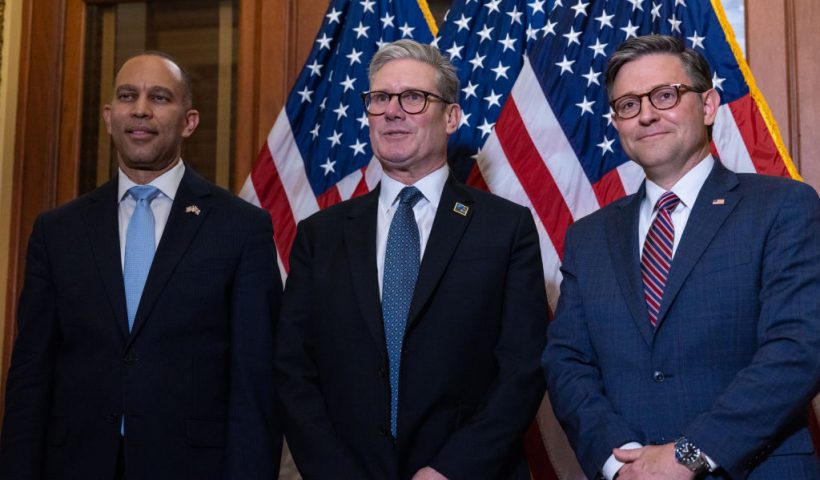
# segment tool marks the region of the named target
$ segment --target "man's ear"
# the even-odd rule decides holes
[[[446,131],[448,135],[454,133],[457,129],[459,125],[462,112],[461,111],[460,104],[453,104],[447,105],[446,110],[447,119],[446,120]]]
[[[713,125],[715,120],[720,103],[720,96],[716,89],[712,88],[702,94],[704,115],[704,125],[709,126]]]

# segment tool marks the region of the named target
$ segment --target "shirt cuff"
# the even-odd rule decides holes
[[[702,452],[703,455],[705,459],[708,464],[708,468],[709,472],[713,472],[719,468],[719,464],[718,464],[710,457],[704,452]]]
[[[624,463],[617,460],[614,455],[610,455],[600,471],[607,480],[612,480],[617,473],[624,464]],[[627,450],[641,448],[644,446],[637,442],[629,442],[618,448]]]

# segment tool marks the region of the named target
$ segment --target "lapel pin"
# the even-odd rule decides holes
[[[468,212],[469,208],[465,205],[459,202],[456,202],[453,208],[453,211],[463,216],[466,216]]]
[[[188,213],[194,213],[195,215],[199,215],[201,211],[200,210],[196,205],[189,205],[191,206],[187,206],[185,212]]]
[[[712,202],[713,205],[724,205],[725,203],[725,199],[723,198],[716,198],[718,199],[714,199]]]

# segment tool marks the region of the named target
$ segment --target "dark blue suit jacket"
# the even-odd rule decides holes
[[[204,180],[187,167],[180,185],[148,277],[132,332],[128,331],[118,232],[117,179],[37,219],[30,241],[25,280],[18,313],[19,331],[9,372],[0,458],[0,479],[113,479],[119,443],[121,414],[126,412],[125,461],[127,479],[271,479],[277,474],[281,440],[274,414],[272,363],[273,332],[282,292],[268,214]]]
[[[419,469],[429,464],[451,479],[530,479],[522,447],[524,432],[532,420],[545,391],[538,358],[544,346],[548,312],[536,229],[529,210],[498,197],[463,186],[451,178],[444,188],[421,264],[406,330],[401,371],[397,442],[390,435],[390,391],[376,261],[378,190],[320,212],[300,223],[292,253],[277,341],[276,362],[278,392],[281,397],[286,438],[302,475],[307,479],[408,479]],[[465,216],[453,210],[457,201],[468,207]]]
[[[638,217],[644,189],[574,223],[566,237],[561,295],[543,359],[551,402],[587,475],[593,477],[615,448],[631,440],[653,445],[671,442],[683,433],[724,468],[732,478],[801,478],[783,473],[788,463],[803,462],[817,467],[806,426],[808,404],[820,385],[820,201],[812,187],[790,180],[759,175],[731,173],[717,161],[696,200],[672,264],[656,330],[649,324],[639,268]]]

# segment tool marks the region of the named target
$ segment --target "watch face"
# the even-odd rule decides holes
[[[687,465],[697,461],[701,451],[693,444],[685,440],[676,442],[675,451],[678,462]]]

